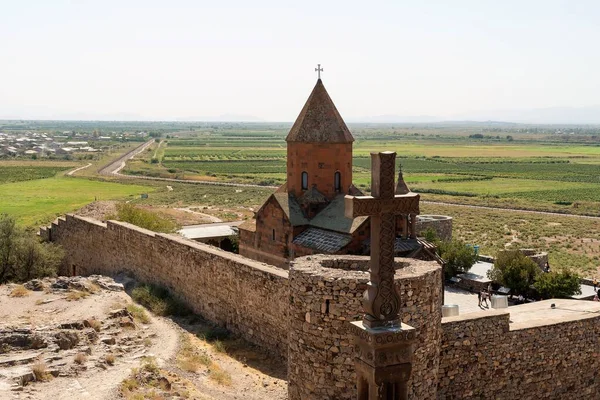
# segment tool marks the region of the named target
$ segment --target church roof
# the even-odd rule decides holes
[[[403,177],[402,171],[400,169],[399,173],[395,193],[397,195],[402,195],[410,193],[410,190],[404,180]]]
[[[273,196],[280,206],[286,215],[292,226],[307,225],[309,222],[304,215],[304,214],[300,206],[294,197],[286,192],[277,192],[273,194]]]
[[[352,233],[369,217],[363,216],[352,219],[345,216],[345,210],[344,195],[340,194],[334,198],[330,204],[324,209],[317,214],[314,218],[310,220],[310,225],[321,228],[344,233]]]
[[[320,78],[319,79],[286,138],[286,142],[328,143],[352,143],[354,139],[326,90]]]
[[[351,242],[352,238],[351,235],[335,232],[325,230],[313,227],[310,227],[298,235],[293,241],[293,243],[304,247],[309,248],[325,253],[334,253],[340,250]]]
[[[320,204],[327,203],[328,201],[326,197],[319,191],[317,190],[316,186],[314,186],[308,190],[301,196],[300,201],[301,205]]]

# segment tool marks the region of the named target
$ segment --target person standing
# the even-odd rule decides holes
[[[594,291],[597,292],[598,281],[596,277],[594,277],[593,282]]]

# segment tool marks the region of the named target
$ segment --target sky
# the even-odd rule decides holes
[[[294,121],[315,83],[317,62],[323,66],[322,80],[343,117],[349,120],[385,115],[408,116],[433,116],[445,119],[470,118],[501,110],[526,110],[556,107],[600,107],[600,1],[477,0],[433,1],[332,1],[228,1],[130,0],[66,1],[0,0],[0,118],[49,119],[134,119],[167,120],[248,116],[267,121]]]

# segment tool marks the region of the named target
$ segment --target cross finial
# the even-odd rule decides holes
[[[318,72],[318,79],[322,79],[320,77],[320,74],[323,70],[323,68],[321,68],[321,64],[318,64],[318,67],[316,68],[315,69],[316,72]]]

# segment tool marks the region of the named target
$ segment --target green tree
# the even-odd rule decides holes
[[[533,261],[527,257],[521,252],[516,249],[511,251],[503,251],[499,253],[493,267],[488,273],[489,278],[512,290],[516,293],[526,293],[530,286],[534,283],[536,278],[541,272],[539,266]]]
[[[444,270],[446,280],[458,274],[466,272],[473,266],[477,260],[477,255],[473,247],[469,247],[461,240],[454,239],[450,241],[440,241],[436,243],[438,248],[438,255],[445,261]]]
[[[534,286],[540,296],[545,299],[554,298],[569,298],[576,294],[581,294],[580,283],[580,278],[577,273],[569,269],[565,269],[563,270],[540,274],[537,278]]]
[[[14,218],[4,214],[0,216],[0,283],[11,281],[23,281],[46,276],[52,276],[56,274],[64,256],[64,252],[60,246],[49,243],[43,243],[37,238],[33,232],[28,232],[16,226]]]

